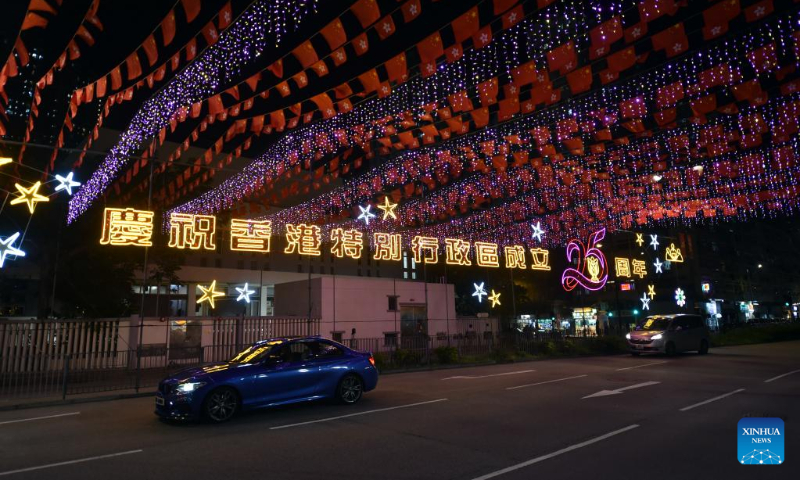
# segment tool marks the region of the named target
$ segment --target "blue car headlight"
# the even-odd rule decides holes
[[[176,390],[180,393],[189,393],[193,392],[206,385],[208,382],[186,382],[178,385]]]

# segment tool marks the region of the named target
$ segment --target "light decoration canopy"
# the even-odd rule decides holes
[[[20,257],[25,257],[25,252],[20,249],[13,246],[20,234],[21,233],[17,232],[12,235],[3,240],[4,239],[0,239],[0,268],[2,268],[6,259],[8,255],[12,255]]]
[[[18,197],[14,198],[10,203],[12,205],[23,203],[27,204],[29,210],[32,215],[35,211],[35,207],[38,202],[49,202],[49,198],[38,193],[42,182],[38,181],[29,188],[24,187],[18,183],[14,183],[18,191]]]
[[[356,218],[359,220],[364,220],[365,225],[369,225],[370,220],[377,216],[370,211],[372,206],[368,204],[366,208],[359,205],[359,210],[360,208],[361,214]]]
[[[236,290],[239,294],[237,298],[237,302],[242,301],[248,304],[250,303],[250,296],[254,294],[256,290],[250,290],[247,281],[243,287],[235,287]]]
[[[209,287],[205,287],[199,284],[198,287],[203,293],[203,295],[197,301],[198,304],[208,302],[211,308],[215,308],[215,298],[226,296],[224,292],[218,291],[216,289],[216,280],[213,280]]]
[[[487,292],[486,292],[484,284],[486,282],[481,282],[480,284],[476,284],[476,283],[473,284],[475,289],[474,293],[472,294],[473,298],[477,296],[479,304],[480,303],[482,302],[482,297],[484,296],[488,296]]]
[[[73,180],[74,172],[70,172],[66,177],[56,174],[55,177],[59,181],[59,185],[56,186],[55,191],[66,190],[69,196],[72,196],[73,192],[72,189],[75,187],[80,187],[81,183]]]

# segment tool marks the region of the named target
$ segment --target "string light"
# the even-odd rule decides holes
[[[103,218],[103,228],[100,241],[101,245],[124,246],[129,245],[147,247],[152,246],[152,241],[154,212],[150,211],[136,210],[132,208],[105,208]]]

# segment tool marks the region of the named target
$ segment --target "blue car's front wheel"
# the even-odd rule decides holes
[[[341,403],[348,404],[353,404],[359,401],[363,394],[364,385],[362,380],[358,375],[352,374],[347,374],[340,381],[337,388],[337,398]]]
[[[226,387],[221,387],[214,390],[208,394],[204,402],[203,409],[206,418],[218,423],[230,420],[234,415],[238,409],[239,403],[238,395],[233,389]]]

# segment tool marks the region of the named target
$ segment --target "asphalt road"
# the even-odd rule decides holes
[[[719,479],[800,478],[800,341],[716,349],[708,355],[685,354],[673,358],[616,356],[555,360],[382,376],[377,390],[366,395],[358,405],[348,407],[320,403],[247,413],[224,425],[162,423],[154,417],[152,397],[0,413],[0,478],[65,479],[107,478],[278,479],[489,479],[589,479],[620,478]],[[786,463],[776,466],[743,466],[736,461],[737,422],[744,416],[778,416],[785,421]]]

